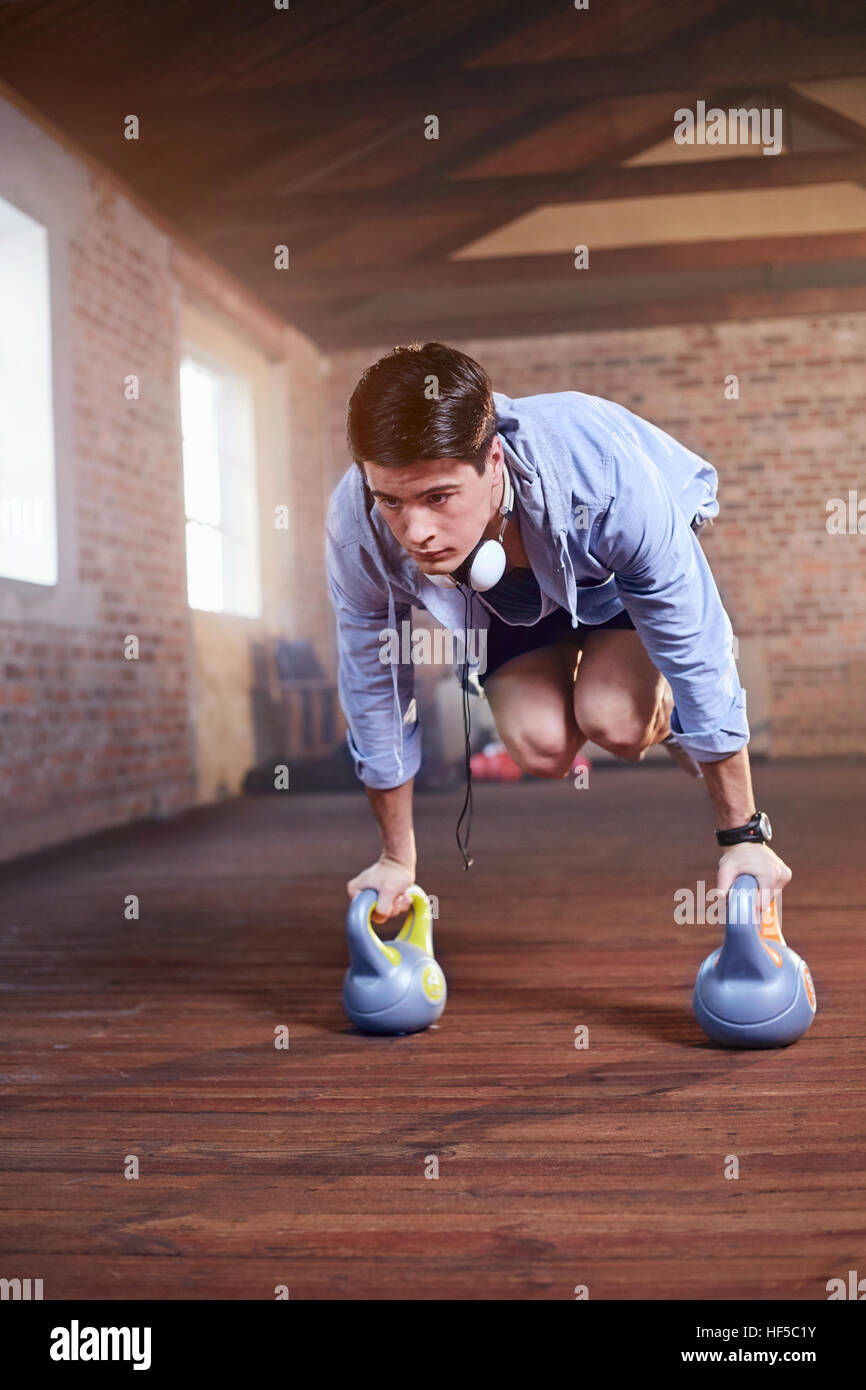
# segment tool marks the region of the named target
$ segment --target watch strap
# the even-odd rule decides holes
[[[730,846],[742,843],[755,843],[764,844],[768,842],[763,833],[762,825],[763,812],[757,811],[744,826],[732,827],[722,830],[716,829],[717,843],[721,846]]]

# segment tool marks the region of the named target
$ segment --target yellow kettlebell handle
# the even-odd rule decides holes
[[[407,941],[423,950],[428,955],[433,956],[432,921],[432,905],[428,896],[418,884],[414,884],[406,891],[410,902],[410,915],[395,939],[399,941]]]
[[[429,955],[433,957],[432,928],[432,904],[423,889],[415,883],[406,892],[410,902],[410,914],[394,941],[407,941],[419,947]],[[390,942],[381,940],[377,934],[372,922],[372,914],[376,906],[376,900],[372,898],[367,914],[367,928],[373,942],[393,965],[399,965],[401,960],[400,954]]]

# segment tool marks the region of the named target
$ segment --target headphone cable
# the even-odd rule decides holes
[[[472,817],[471,748],[470,739],[471,724],[470,699],[468,684],[468,660],[469,620],[471,613],[471,605],[474,592],[470,583],[468,597],[464,591],[464,655],[462,690],[462,707],[465,743],[465,759],[466,793],[463,806],[456,827],[457,843],[464,860],[464,871],[468,870],[475,861],[471,856],[467,857]],[[460,827],[468,808],[468,817],[464,844],[460,838]]]
[[[464,653],[462,689],[462,711],[464,728],[466,791],[464,802],[456,827],[456,838],[464,863],[464,871],[468,870],[474,862],[474,858],[467,855],[471,826],[473,805],[472,794],[471,746],[470,738],[471,728],[471,714],[468,672],[469,627],[475,590],[471,583],[471,568],[465,580],[468,593],[464,592]],[[500,546],[511,513],[513,494],[510,476],[506,465],[503,478],[503,500],[499,509],[503,519],[498,538]],[[460,826],[468,811],[465,840],[461,844]],[[465,560],[455,573],[459,573],[465,566]],[[506,481],[508,486],[508,494],[506,490]],[[510,497],[505,501],[510,492]]]

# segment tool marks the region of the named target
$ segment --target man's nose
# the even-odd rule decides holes
[[[411,546],[420,546],[428,539],[431,533],[430,519],[422,514],[410,517],[406,524],[405,535]]]

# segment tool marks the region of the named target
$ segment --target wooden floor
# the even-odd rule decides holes
[[[800,1043],[777,1052],[730,1053],[704,1040],[690,1011],[695,972],[721,930],[674,923],[674,891],[715,875],[712,808],[704,790],[672,766],[599,766],[584,791],[565,781],[475,786],[474,867],[466,873],[453,834],[463,792],[418,797],[419,883],[438,898],[437,950],[451,993],[439,1028],[408,1038],[371,1039],[354,1033],[341,1012],[340,989],[345,963],[345,880],[377,856],[376,831],[363,794],[279,795],[226,802],[167,822],[120,830],[0,869],[3,1059],[0,1128],[0,1277],[43,1278],[44,1298],[270,1299],[285,1284],[292,1299],[573,1299],[578,1284],[594,1299],[825,1299],[828,1278],[866,1272],[866,958],[866,767],[842,761],[756,766],[757,802],[773,815],[777,848],[795,872],[784,898],[783,932],[812,968],[820,1014]],[[140,920],[124,918],[126,897],[139,897]],[[577,1026],[589,1026],[589,1050],[574,1049]],[[278,1026],[289,1028],[289,1050],[273,1047]],[[725,1178],[729,1154],[739,1159],[739,1179]],[[134,1155],[140,1176],[123,1176]]]

